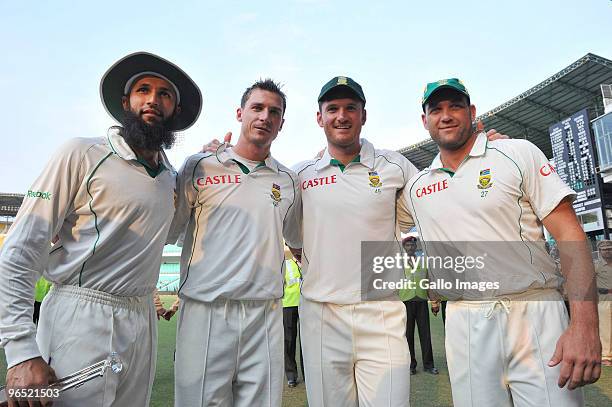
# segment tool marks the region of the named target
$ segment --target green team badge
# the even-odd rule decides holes
[[[380,188],[383,184],[379,175],[377,171],[370,171],[372,172],[368,172],[369,178],[369,185],[373,188],[375,193],[379,193],[381,192]]]
[[[482,190],[490,188],[493,184],[491,180],[491,176],[490,169],[484,169],[480,171],[480,174],[477,187]]]
[[[270,197],[272,198],[274,206],[278,206],[278,205],[281,200],[281,195],[280,186],[274,183],[273,182]]]
[[[372,172],[368,172],[369,176],[370,186],[376,188],[382,186],[382,182],[381,182],[379,174],[378,175],[377,171],[370,171]]]

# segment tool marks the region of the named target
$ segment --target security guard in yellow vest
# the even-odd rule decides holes
[[[47,280],[41,276],[35,285],[34,293],[34,304],[33,323],[38,324],[39,317],[41,304],[44,298],[50,290],[52,284]]]
[[[300,295],[301,269],[299,264],[293,258],[288,258],[285,262],[285,284],[283,302],[283,315],[284,335],[285,347],[284,345],[285,372],[288,382],[288,387],[295,387],[298,383],[298,375],[296,359],[296,347],[299,315],[298,314],[298,308]],[[304,377],[301,347],[300,345],[300,361],[302,377]],[[292,256],[286,252],[286,258]]]
[[[419,284],[420,280],[427,278],[427,271],[424,267],[417,266],[415,271],[414,267],[406,269],[406,277],[415,285],[407,289],[399,290],[399,295],[401,299],[406,307],[407,315],[407,320],[406,335],[410,351],[411,362],[410,367],[411,376],[416,374],[417,361],[415,354],[415,345],[414,341],[415,325],[418,327],[418,332],[420,341],[424,371],[431,374],[435,375],[439,374],[438,369],[434,367],[433,353],[431,341],[427,290],[423,289]],[[404,248],[408,256],[415,256],[417,245],[417,238],[408,235],[402,242]]]

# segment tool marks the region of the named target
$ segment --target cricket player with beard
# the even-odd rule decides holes
[[[439,147],[440,153],[429,166],[412,179],[403,191],[403,197],[418,227],[427,255],[431,256],[437,242],[469,242],[473,247],[488,248],[485,264],[494,264],[482,276],[500,284],[491,294],[470,302],[471,293],[465,291],[458,300],[448,302],[446,326],[446,349],[454,406],[459,407],[492,406],[574,407],[584,405],[580,386],[597,381],[601,372],[601,347],[598,335],[597,305],[592,262],[585,235],[572,207],[575,192],[563,183],[541,151],[527,140],[488,140],[483,133],[473,133],[471,126],[477,112],[463,83],[454,77],[427,84],[422,101],[424,126]],[[562,277],[545,250],[542,225],[550,232],[560,246]],[[559,290],[563,282],[568,294],[572,316],[570,321]]]
[[[175,173],[162,150],[172,147],[175,132],[187,129],[197,120],[203,101],[199,88],[178,66],[153,54],[138,52],[120,59],[104,75],[101,82],[101,99],[108,113],[122,125],[110,128],[106,136],[97,138],[76,138],[65,143],[54,155],[28,192],[2,249],[0,260],[0,337],[7,359],[7,388],[20,388],[47,385],[57,377],[62,377],[107,357],[115,351],[124,365],[120,374],[109,373],[78,388],[61,394],[62,406],[145,406],[149,404],[155,371],[157,327],[152,295],[157,282],[162,251],[174,212]],[[43,302],[37,332],[31,319],[34,283],[42,273],[54,286]],[[9,400],[12,406],[35,405],[39,400]],[[60,238],[50,250],[50,243],[56,235]]]
[[[244,92],[236,116],[241,125],[240,138],[235,146],[222,145],[213,152],[199,153],[188,158],[179,172],[177,183],[177,208],[168,241],[173,243],[186,230],[181,258],[180,312],[177,331],[175,373],[175,405],[179,407],[234,406],[238,407],[263,406],[280,407],[283,382],[283,323],[282,304],[284,276],[284,255],[283,236],[290,245],[302,245],[298,218],[301,199],[296,174],[273,158],[269,150],[283,125],[287,99],[276,82],[268,79],[256,82]]]

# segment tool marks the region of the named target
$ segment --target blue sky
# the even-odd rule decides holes
[[[612,0],[557,1],[541,0],[504,2],[474,1],[449,2],[292,0],[247,2],[229,1],[151,1],[147,2],[17,1],[0,0],[0,91],[0,110],[4,115],[3,153],[0,162],[0,192],[25,192],[58,145],[71,137],[101,137],[114,122],[104,111],[98,93],[100,77],[113,62],[129,53],[145,49],[178,63],[200,86],[204,95],[203,113],[195,126],[183,133],[181,143],[168,153],[177,169],[188,154],[196,153],[203,143],[228,131],[240,134],[235,114],[243,90],[260,77],[271,77],[283,83],[288,97],[286,123],[272,149],[273,155],[288,166],[312,156],[326,144],[323,131],[316,125],[316,98],[322,85],[334,75],[348,75],[362,84],[367,98],[368,121],[361,134],[380,148],[398,149],[429,137],[421,125],[419,102],[424,83],[446,77],[458,77],[465,81],[480,114],[533,86],[590,51],[612,60]]]

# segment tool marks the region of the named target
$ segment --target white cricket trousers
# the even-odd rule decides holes
[[[55,371],[58,379],[107,358],[111,352],[116,352],[123,363],[123,369],[118,375],[108,369],[103,377],[96,378],[79,387],[63,392],[59,401],[54,402],[54,406],[73,407],[144,407],[149,405],[155,373],[157,334],[157,323],[152,294],[141,297],[119,297],[103,292],[75,286],[54,285],[42,303],[37,335],[37,342],[43,357]]]
[[[548,363],[554,352],[557,341],[568,325],[567,311],[558,290],[531,290],[520,294],[505,297],[496,301],[448,301],[446,324],[446,352],[452,391],[454,407],[483,407],[487,406],[504,407],[575,407],[583,405],[583,389],[570,390],[559,388],[557,384],[560,371],[560,364],[555,367],[548,367]]]
[[[405,335],[406,319],[405,305],[400,301],[375,301],[344,305],[314,302],[301,297],[299,309],[301,323],[300,330],[305,372],[305,381],[309,407],[409,407],[410,381],[410,355]]]
[[[252,407],[280,407],[283,387],[284,363],[284,353],[282,307],[280,300],[229,300],[223,299],[212,302],[201,302],[186,298],[181,300],[177,332],[175,370],[175,407],[214,407],[219,406]]]

